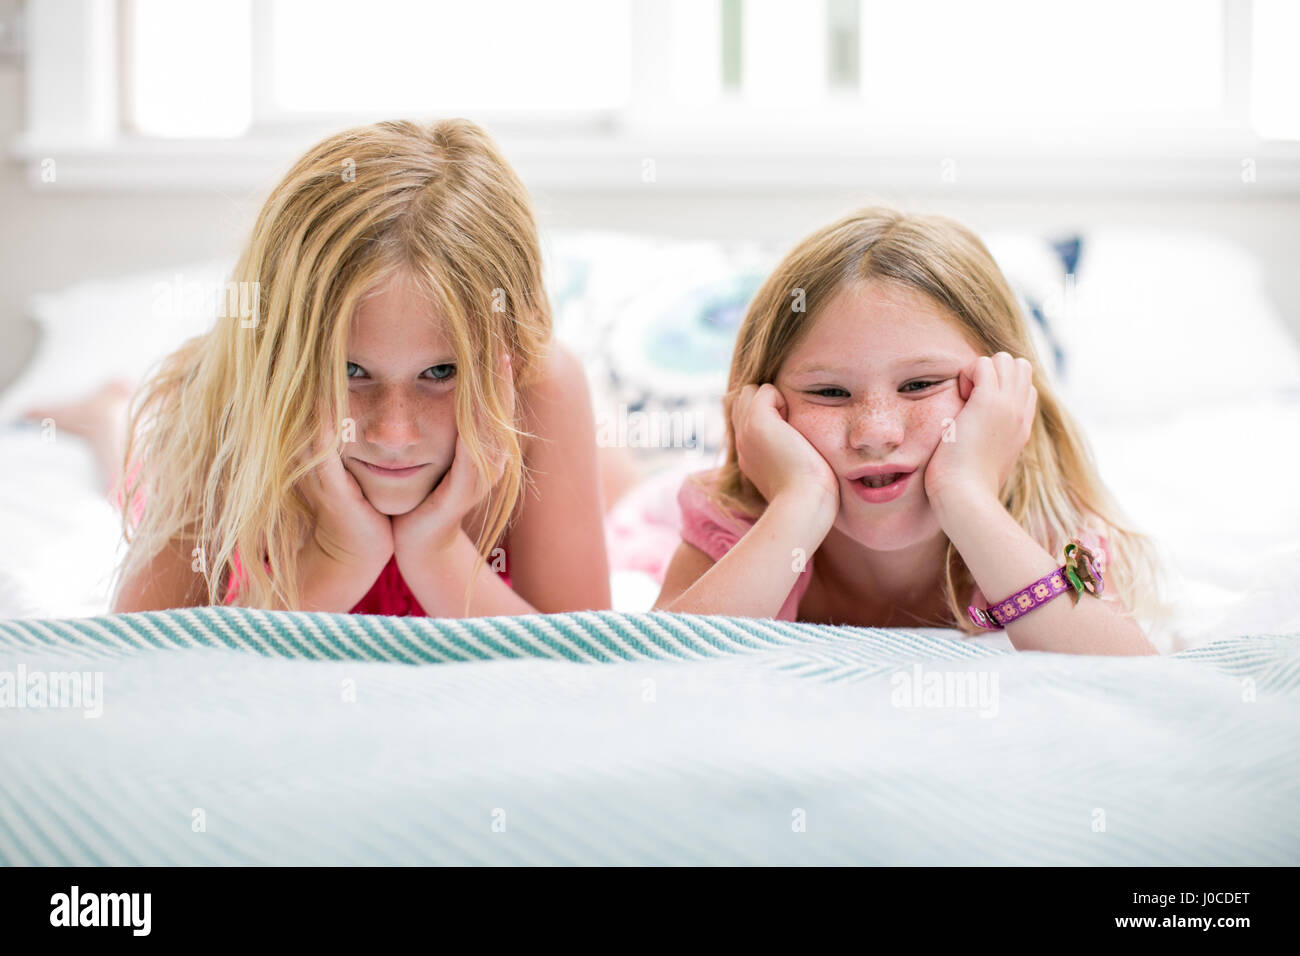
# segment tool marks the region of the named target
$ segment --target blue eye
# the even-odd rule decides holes
[[[422,376],[428,373],[432,373],[431,378],[436,381],[445,381],[454,376],[456,369],[455,364],[445,363],[427,368]],[[347,362],[346,374],[348,378],[362,377],[366,374],[364,369],[359,365],[353,362]]]

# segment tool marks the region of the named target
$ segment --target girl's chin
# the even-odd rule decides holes
[[[858,514],[849,515],[842,510],[834,523],[833,528],[857,543],[871,550],[880,551],[900,550],[932,536],[939,527],[930,514],[882,515],[876,519]]]
[[[390,517],[400,516],[413,510],[424,501],[431,489],[422,487],[407,489],[393,489],[371,490],[363,489],[363,493],[373,508],[380,513]]]

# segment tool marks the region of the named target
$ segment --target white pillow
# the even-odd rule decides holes
[[[1083,416],[1097,420],[1119,419],[1136,414],[1164,417],[1200,405],[1267,395],[1300,388],[1300,346],[1265,293],[1260,263],[1237,244],[1211,235],[1130,228],[1092,230],[1084,238],[1073,302],[1067,302],[1060,328],[1067,356],[1063,375],[1073,407]]]
[[[1060,319],[1059,308],[1066,281],[1065,265],[1060,255],[1047,239],[1029,233],[1011,232],[993,232],[981,237],[1020,303],[1033,345],[1041,362],[1045,376],[1055,386],[1060,386],[1061,368],[1059,363],[1063,357],[1057,355],[1057,350],[1065,348],[1059,330]],[[1043,323],[1032,313],[1036,308]]]
[[[216,319],[216,297],[224,290],[233,260],[192,263],[164,271],[141,273],[113,279],[82,281],[60,292],[33,296],[26,310],[41,330],[36,350],[26,367],[0,396],[0,424],[20,420],[23,411],[34,405],[78,400],[113,378],[125,378],[137,384],[151,367],[191,337],[208,330]]]

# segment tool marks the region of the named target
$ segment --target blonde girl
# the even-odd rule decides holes
[[[303,156],[269,195],[232,277],[232,286],[258,305],[251,320],[237,310],[169,357],[133,400],[125,459],[123,524],[129,546],[113,601],[116,612],[223,603],[270,609],[463,616],[606,608],[609,598],[591,405],[581,367],[572,354],[553,344],[533,212],[525,188],[482,129],[464,119],[428,124],[385,122],[332,135]]]
[[[680,490],[683,538],[666,573],[657,609],[885,627],[929,624],[984,634],[970,609],[1002,601],[1063,566],[1066,544],[1075,539],[1094,552],[1105,583],[1100,596],[1064,594],[1006,622],[1006,635],[1015,648],[1098,654],[1150,654],[1156,651],[1134,618],[1155,609],[1155,565],[1148,542],[1130,526],[1106,490],[1076,424],[1045,381],[1017,303],[987,249],[972,232],[950,219],[869,207],[816,232],[791,251],[756,295],[738,335],[725,402],[728,429],[726,462],[714,472],[691,476]]]

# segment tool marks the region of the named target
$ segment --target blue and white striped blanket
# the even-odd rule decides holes
[[[0,864],[997,864],[1187,865],[1300,864],[1300,635],[1239,637],[1161,658],[1105,658],[1007,652],[933,634],[721,618],[606,612],[455,621],[205,608],[81,619],[0,621]]]

